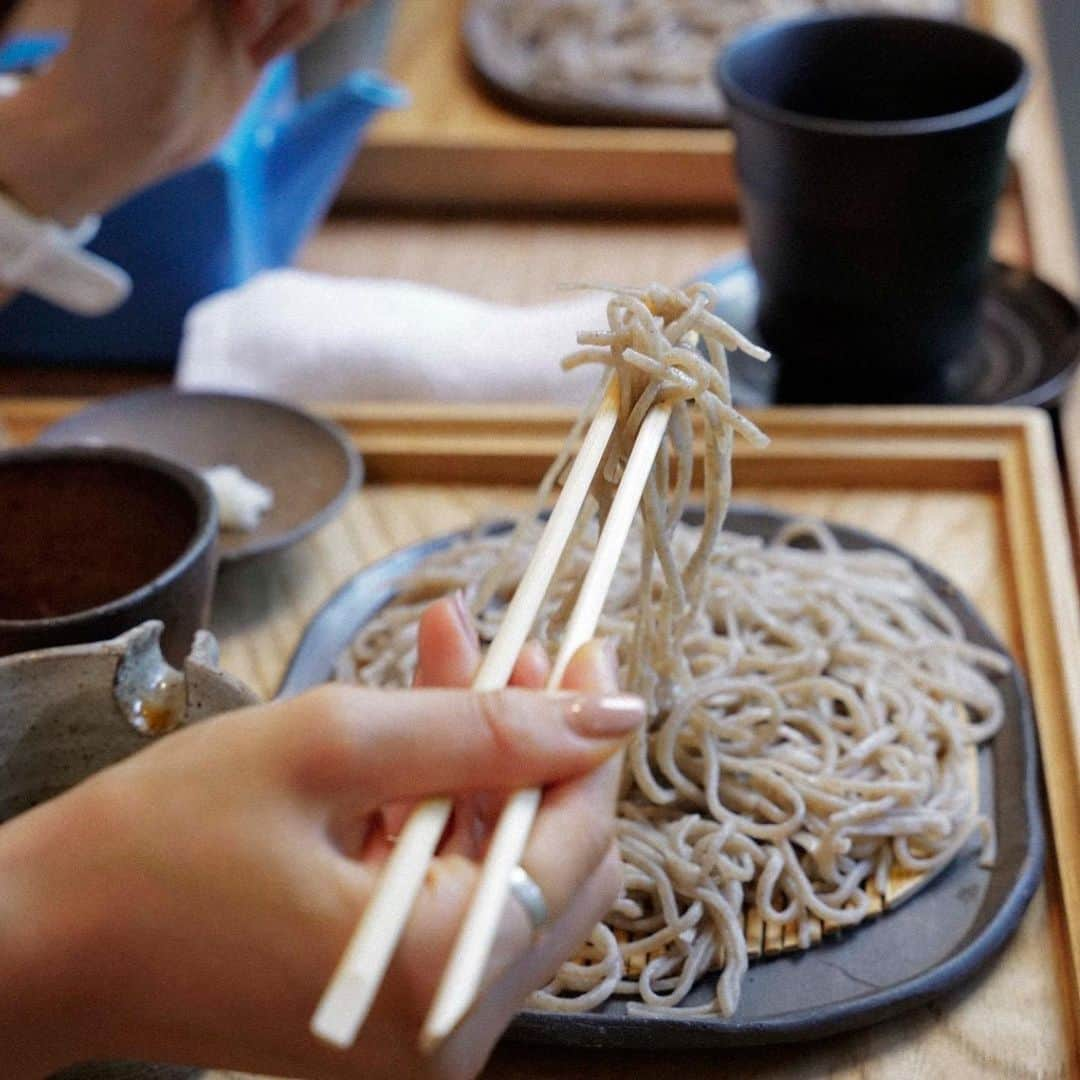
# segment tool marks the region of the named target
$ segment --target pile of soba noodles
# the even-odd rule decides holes
[[[736,433],[761,444],[765,436],[732,407],[726,351],[761,353],[708,310],[715,296],[708,285],[619,291],[609,300],[607,329],[580,335],[581,349],[563,364],[601,363],[618,383],[621,421],[535,632],[553,653],[641,419],[652,404],[666,401],[672,408],[668,434],[645,492],[637,529],[624,553],[598,632],[618,641],[623,684],[646,697],[649,719],[628,750],[616,832],[624,866],[624,893],[584,947],[532,1001],[539,1008],[567,1011],[595,1008],[613,995],[629,995],[631,1011],[661,1012],[678,1006],[705,973],[719,971],[714,998],[686,1012],[734,1012],[748,960],[744,921],[749,910],[809,946],[824,924],[847,928],[863,920],[895,871],[927,875],[947,864],[972,838],[981,838],[983,858],[993,857],[989,824],[980,817],[967,771],[973,746],[995,734],[1004,706],[991,677],[1009,670],[1005,659],[967,641],[958,622],[903,557],[879,550],[843,551],[822,523],[791,522],[768,542],[721,531],[731,489],[731,449]],[[361,632],[343,666],[342,676],[375,685],[406,685],[414,667],[416,621],[427,602],[451,589],[463,589],[489,641],[528,560],[538,524],[530,512],[512,533],[476,535],[431,558],[402,585],[400,595]],[[695,412],[700,415],[704,444],[703,524],[694,528],[681,521],[691,492]],[[558,483],[599,393],[539,490],[543,502]]]
[[[962,0],[473,0],[494,28],[502,48],[523,73],[523,83],[535,89],[605,94],[614,86],[634,89],[674,104],[678,99],[704,106],[720,106],[711,68],[724,45],[741,30],[758,21],[822,11],[893,11],[949,18],[959,17],[963,9]]]

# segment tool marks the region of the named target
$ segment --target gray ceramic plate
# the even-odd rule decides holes
[[[999,952],[1017,925],[1041,877],[1044,854],[1037,747],[1029,695],[1018,671],[997,680],[1006,702],[1006,721],[999,735],[978,754],[982,810],[995,821],[999,857],[993,870],[980,869],[969,851],[907,903],[875,921],[833,937],[805,953],[752,963],[737,1014],[733,1018],[641,1019],[627,1016],[622,1002],[610,1002],[600,1011],[577,1015],[523,1012],[511,1027],[511,1037],[529,1041],[579,1046],[669,1048],[759,1044],[819,1037],[873,1023],[926,1002],[970,978]],[[421,542],[396,552],[353,577],[315,616],[298,646],[279,693],[288,696],[330,679],[334,661],[356,633],[394,594],[396,582],[433,552],[451,544],[461,533]],[[913,558],[916,569],[961,621],[970,640],[1001,651],[1001,644],[966,599],[938,573]],[[728,529],[769,538],[787,518],[775,511],[736,506],[728,516]],[[835,525],[833,530],[844,548],[898,548],[859,530]],[[705,979],[686,1003],[704,1003],[712,995],[711,979]]]
[[[229,463],[274,492],[275,503],[254,532],[226,531],[221,534],[219,553],[222,562],[234,562],[276,551],[295,542],[338,514],[362,477],[361,461],[345,434],[334,425],[293,406],[265,398],[221,393],[186,392],[168,388],[157,388],[105,399],[49,427],[37,441],[52,444],[101,442],[145,449],[198,469]]]

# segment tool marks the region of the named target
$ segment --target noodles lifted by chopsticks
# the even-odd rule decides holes
[[[672,407],[668,436],[643,499],[640,525],[624,553],[598,632],[619,642],[623,682],[648,698],[649,722],[631,744],[616,828],[624,866],[624,893],[577,957],[531,1000],[540,1008],[570,1012],[594,1008],[613,995],[633,995],[630,1011],[732,1014],[748,962],[747,913],[810,946],[825,927],[855,926],[889,890],[894,873],[931,874],[952,860],[974,834],[982,834],[984,857],[993,857],[988,823],[979,816],[967,772],[972,746],[992,736],[1002,721],[1003,702],[990,676],[1008,670],[1006,659],[966,641],[961,626],[906,560],[887,551],[843,551],[823,524],[796,521],[768,542],[721,532],[731,488],[731,446],[735,430],[759,444],[765,437],[732,407],[724,349],[762,354],[709,312],[710,287],[655,288],[617,292],[609,304],[607,330],[580,335],[582,348],[564,363],[600,362],[620,381],[620,423],[599,480],[540,618],[538,634],[553,652],[596,541],[596,509],[602,518],[641,419],[655,401]],[[415,624],[425,603],[450,589],[463,588],[490,639],[527,560],[535,517],[528,515],[514,534],[473,538],[429,560],[356,640],[343,676],[378,685],[407,685],[415,660]],[[701,412],[705,442],[704,515],[700,528],[682,524],[694,464],[690,409]],[[680,1005],[706,972],[719,970],[715,994],[702,1004]],[[573,451],[570,443],[540,488],[547,498]]]
[[[667,431],[643,494],[641,511],[645,540],[640,556],[640,594],[649,595],[657,566],[661,572],[654,604],[641,604],[635,627],[628,686],[645,697],[654,710],[669,700],[672,681],[685,681],[690,675],[680,643],[703,601],[707,557],[715,546],[731,496],[731,447],[736,430],[756,446],[767,444],[765,434],[733,408],[726,351],[738,349],[763,361],[769,356],[708,310],[717,296],[711,285],[700,283],[678,291],[654,285],[647,289],[616,291],[607,307],[608,329],[578,334],[581,349],[562,360],[566,370],[594,362],[612,369],[619,391],[619,420],[579,523],[579,537],[597,509],[603,523],[644,415],[658,402],[672,409]],[[682,564],[676,559],[670,542],[688,501],[694,462],[692,407],[704,420],[704,489],[708,493],[704,525],[696,547]],[[575,430],[539,486],[538,510],[572,458],[578,435]],[[542,639],[550,634],[549,621],[560,627],[571,611],[577,592],[572,588],[555,611],[542,613],[537,630]],[[486,607],[494,590],[508,586],[498,565],[481,585],[475,606],[479,614]],[[509,550],[526,543],[536,526],[536,514],[525,515]],[[568,576],[573,585],[581,582],[581,574]],[[563,566],[556,579],[568,578]],[[592,408],[581,419],[588,422]]]

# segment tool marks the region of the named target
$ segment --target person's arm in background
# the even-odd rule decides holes
[[[261,66],[276,54],[301,44],[346,11],[360,6],[359,0],[85,0],[78,6],[67,49],[45,73],[28,79],[16,95],[0,100],[0,188],[35,215],[71,224],[88,214],[100,213],[136,191],[205,157],[221,138],[254,87]]]

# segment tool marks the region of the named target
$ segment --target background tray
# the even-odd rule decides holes
[[[992,1077],[1059,1076],[1080,1070],[1080,1048],[1073,1020],[1080,1015],[1080,670],[1080,623],[1058,474],[1048,422],[1042,414],[1024,409],[873,409],[767,410],[754,415],[774,440],[763,452],[740,446],[734,471],[738,498],[865,528],[924,559],[963,589],[1026,670],[1036,711],[1054,841],[1046,873],[1014,940],[982,978],[933,1004],[869,1029],[805,1046],[724,1051],[723,1068],[732,1075],[764,1077],[817,1076],[855,1080],[947,1075]],[[453,408],[401,404],[329,409],[364,454],[368,481],[339,519],[288,552],[259,564],[232,568],[220,578],[212,627],[222,640],[222,664],[265,694],[273,693],[308,619],[335,589],[363,566],[410,542],[470,524],[478,515],[522,507],[569,425],[567,412],[545,408]],[[639,1052],[629,1055],[503,1044],[488,1071],[489,1079],[585,1075],[605,1080],[646,1073],[655,1080],[717,1075],[716,1054]],[[0,400],[0,419],[18,440],[30,440],[47,424],[78,407],[80,402]]]
[[[727,129],[571,126],[532,120],[500,105],[470,68],[460,30],[467,0],[395,0],[384,68],[387,74],[410,90],[411,107],[381,116],[374,123],[343,190],[345,200],[414,209],[419,205],[481,208],[488,212],[497,207],[616,207],[620,210],[730,208],[735,203],[734,138]],[[1020,46],[1038,72],[1044,68],[1043,38],[1037,0],[967,0],[969,22],[1004,35]],[[1051,173],[1058,163],[1045,153],[1045,142],[1055,139],[1053,108],[1041,82],[1033,90],[1020,122],[1039,140],[1039,155],[1026,152],[1031,138],[1018,131],[1015,154],[1022,181],[1027,182],[1028,165],[1039,172],[1038,186],[1060,183]]]
[[[727,122],[728,108],[719,95],[709,96],[671,86],[634,86],[629,80],[613,78],[598,86],[529,85],[530,50],[512,39],[504,30],[502,16],[508,11],[507,0],[470,0],[461,24],[468,58],[489,93],[514,111],[542,120],[594,126],[621,125],[644,127],[716,127]],[[958,0],[926,5],[909,2],[860,0],[859,7],[871,13],[895,13],[954,20],[978,15],[978,5]],[[743,31],[762,19],[762,4],[750,9],[749,16],[742,28],[730,27],[721,41],[711,51],[714,57]],[[817,14],[846,14],[852,5],[840,2],[835,9],[817,7]],[[942,9],[936,12],[918,9],[924,7]],[[797,14],[790,6],[787,15]]]

